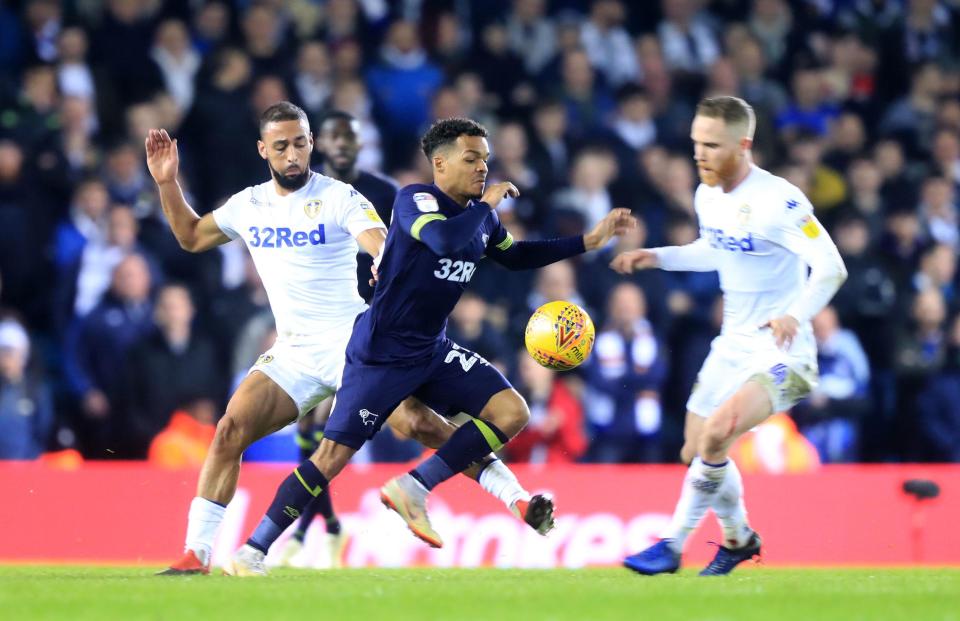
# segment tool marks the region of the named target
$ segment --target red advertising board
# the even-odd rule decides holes
[[[381,507],[378,486],[405,467],[397,465],[351,466],[333,482],[334,502],[351,540],[346,553],[347,564],[358,566],[453,566],[572,567],[618,564],[623,556],[649,545],[668,521],[685,471],[680,466],[516,466],[515,471],[529,490],[553,492],[558,506],[557,529],[544,539],[514,518],[498,501],[486,495],[475,482],[463,478],[443,484],[431,498],[431,516],[446,545],[434,551],[411,536],[398,517]],[[906,564],[915,563],[960,565],[960,466],[879,465],[875,466],[829,466],[807,475],[745,475],[746,499],[752,524],[763,536],[765,562],[770,565]],[[141,463],[88,463],[75,470],[57,470],[39,463],[0,463],[0,562],[79,562],[159,564],[172,560],[181,549],[186,523],[186,512],[196,486],[196,471],[163,471]],[[249,534],[291,466],[250,464],[244,466],[237,495],[230,506],[216,545],[214,562],[223,561]],[[713,556],[708,540],[720,540],[715,519],[710,515],[687,547],[686,561],[699,564]],[[902,491],[904,480],[927,479],[937,483],[942,491],[937,499],[917,501]],[[321,533],[308,536],[303,563],[319,565]]]

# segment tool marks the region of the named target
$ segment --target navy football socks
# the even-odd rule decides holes
[[[330,496],[330,488],[327,487],[314,499],[310,501],[306,508],[302,511],[297,530],[293,533],[293,537],[302,542],[307,531],[318,513],[324,517],[327,533],[334,535],[338,535],[341,531],[341,525],[335,513]]]
[[[428,490],[432,490],[435,486],[467,468],[471,463],[482,460],[486,456],[502,447],[510,439],[496,427],[493,423],[475,418],[471,422],[458,428],[436,453],[408,473]]]
[[[283,482],[279,487],[277,493],[265,515],[247,542],[248,545],[265,553],[273,543],[291,523],[298,518],[308,503],[317,498],[328,485],[326,478],[312,462],[304,461]]]

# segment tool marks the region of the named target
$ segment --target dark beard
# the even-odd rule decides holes
[[[310,172],[309,168],[305,169],[303,173],[295,177],[288,177],[278,172],[268,162],[268,167],[274,180],[284,189],[289,190],[297,190],[303,187],[306,183]]]

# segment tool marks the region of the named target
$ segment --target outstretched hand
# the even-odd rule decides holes
[[[655,253],[646,249],[636,249],[638,250],[626,251],[616,256],[610,264],[610,267],[617,272],[623,274],[629,274],[637,270],[649,269],[658,267],[659,263]]]
[[[153,178],[158,185],[176,180],[178,172],[179,161],[177,140],[170,137],[165,129],[150,129],[145,140],[145,146],[147,158],[147,166]]]
[[[608,213],[590,232],[584,235],[584,244],[587,251],[598,249],[606,245],[612,237],[623,234],[627,231],[637,227],[637,221],[628,208],[615,208]]]

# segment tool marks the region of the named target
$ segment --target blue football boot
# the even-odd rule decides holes
[[[623,565],[627,568],[644,575],[654,575],[662,573],[674,573],[680,568],[680,554],[676,553],[669,545],[670,540],[663,539],[639,553],[624,558]]]
[[[762,541],[759,535],[755,531],[744,546],[737,548],[728,548],[720,545],[714,558],[699,574],[701,576],[710,576],[727,575],[739,564],[760,555]]]

